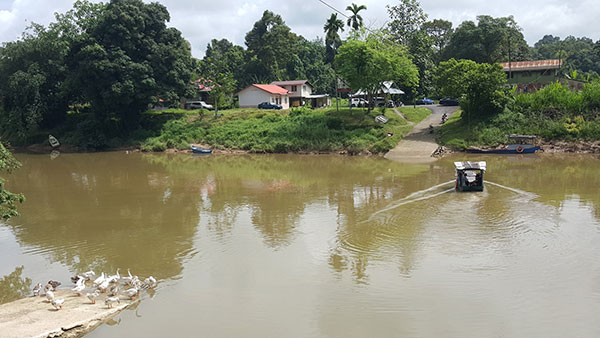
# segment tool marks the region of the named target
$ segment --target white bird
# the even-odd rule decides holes
[[[53,301],[55,297],[53,292],[51,290],[47,290],[46,293],[46,297],[49,302]]]
[[[129,267],[127,270],[128,274],[128,276],[121,277],[123,278],[121,279],[125,282],[124,283],[128,284],[132,281],[133,277],[130,272],[130,271]]]
[[[118,297],[110,297],[105,300],[105,304],[106,304],[108,308],[112,308],[114,303],[116,302],[120,304],[120,301]]]
[[[40,293],[42,289],[42,285],[43,284],[39,283],[33,288],[33,294],[34,296],[38,296]]]
[[[88,280],[91,280],[92,277],[95,277],[95,272],[91,270],[86,272],[85,272],[80,275],[85,278],[86,282]]]
[[[97,290],[92,293],[86,293],[86,297],[90,300],[92,304],[95,304],[96,302],[96,300],[100,294],[98,291],[99,290]]]
[[[111,287],[110,288],[108,296],[117,296],[119,292],[119,286],[120,285],[116,284]]]
[[[98,289],[101,293],[105,293],[107,290],[110,284],[110,280],[108,279],[106,279],[97,287]]]
[[[124,292],[131,300],[135,300],[136,297],[139,293],[139,289],[135,288],[131,288],[129,289],[124,291]]]
[[[109,283],[117,282],[120,278],[119,269],[118,267],[115,275],[113,275],[107,276],[107,279],[111,282]]]
[[[94,286],[95,285],[98,285],[102,283],[105,279],[105,275],[103,271],[102,274],[97,278],[93,281]]]
[[[91,303],[94,304],[96,303],[96,300],[100,294],[98,290],[97,290],[92,293],[86,293],[86,296],[89,300],[90,298]]]
[[[150,276],[144,280],[144,286],[151,289],[155,287],[157,283],[156,279],[152,276]]]
[[[77,296],[82,296],[82,292],[85,288],[85,284],[84,279],[79,279],[76,286],[71,290],[74,291],[79,295]]]
[[[51,303],[55,307],[57,311],[60,309],[62,309],[62,306],[64,302],[64,299],[53,299]]]

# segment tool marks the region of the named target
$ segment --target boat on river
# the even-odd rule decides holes
[[[504,154],[521,154],[534,153],[542,148],[538,145],[539,141],[538,136],[530,135],[516,135],[512,134],[507,136],[509,142],[506,146],[498,148],[485,149],[475,148],[468,148],[466,152],[475,153]]]
[[[212,149],[209,149],[192,145],[190,146],[193,153],[198,154],[210,154],[212,153]]]
[[[483,177],[486,170],[486,161],[480,161],[476,162],[472,161],[463,161],[461,162],[454,162],[455,167],[456,171],[456,183],[455,187],[456,191],[483,191],[484,188]]]

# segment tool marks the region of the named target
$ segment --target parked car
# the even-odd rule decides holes
[[[365,107],[368,105],[368,101],[365,100],[361,98],[351,98],[350,101],[350,106],[353,107]]]
[[[459,104],[459,103],[458,99],[454,98],[443,98],[439,100],[439,102],[441,105],[450,106],[458,106]]]
[[[426,97],[425,97],[421,99],[418,99],[416,102],[417,105],[423,105],[434,104],[434,102],[433,100]]]
[[[213,106],[203,101],[187,101],[185,104],[185,108],[188,109],[203,109],[212,110],[213,108]]]
[[[259,104],[258,103],[258,108],[261,109],[278,109],[278,110],[282,109],[282,106],[277,104],[273,104],[268,102],[263,102]]]
[[[384,97],[373,97],[371,103],[372,101],[372,107],[382,107],[386,105],[386,101]]]

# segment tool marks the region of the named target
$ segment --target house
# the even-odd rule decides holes
[[[209,84],[209,81],[208,81],[203,78],[199,78],[191,84],[196,88],[198,96],[193,98],[193,99],[210,103],[214,103],[211,97],[210,96],[210,92],[214,85]]]
[[[236,94],[239,98],[239,107],[244,108],[257,107],[259,103],[266,102],[281,105],[283,109],[289,109],[289,103],[288,90],[276,85],[270,84],[253,84],[243,89]]]
[[[553,82],[559,82],[566,86],[572,90],[582,90],[584,82],[562,77],[559,74],[561,67],[561,59],[549,59],[547,60],[541,60],[510,62],[500,63],[508,78],[507,82],[511,85],[515,85],[517,92],[534,92],[544,87]]]
[[[313,86],[306,80],[294,80],[290,81],[274,81],[270,84],[279,86],[288,90],[289,94],[290,106],[295,107],[304,106],[312,94]]]

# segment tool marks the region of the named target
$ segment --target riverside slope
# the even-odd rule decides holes
[[[436,129],[440,126],[441,118],[444,112],[450,117],[456,111],[458,107],[454,106],[446,106],[435,105],[426,107],[433,113],[415,126],[398,144],[395,148],[386,153],[385,158],[396,161],[408,163],[428,163],[437,160],[430,155],[439,147],[435,140],[435,134],[430,133],[429,125],[433,125]]]

